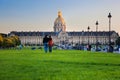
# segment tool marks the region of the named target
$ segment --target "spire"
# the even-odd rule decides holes
[[[62,15],[61,11],[58,11],[58,17],[62,17]]]

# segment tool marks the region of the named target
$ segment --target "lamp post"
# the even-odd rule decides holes
[[[73,36],[72,38],[72,47],[73,45]]]
[[[83,44],[83,39],[84,31],[82,29],[82,46]]]
[[[108,16],[109,20],[109,52],[111,52],[110,48],[111,44],[111,39],[110,35],[111,27],[111,17],[112,17],[110,12]]]
[[[88,46],[89,44],[89,33],[90,27],[88,26],[87,30],[88,28]]]
[[[83,41],[84,31],[82,29],[82,36],[81,40],[83,40],[81,42],[82,50],[84,50],[84,45]]]
[[[88,26],[87,30],[88,28],[88,50],[90,50],[89,39],[89,33],[90,27]]]
[[[98,30],[98,24],[99,24],[97,20],[96,23],[96,52],[98,49],[98,34],[97,36],[98,32],[97,34]]]

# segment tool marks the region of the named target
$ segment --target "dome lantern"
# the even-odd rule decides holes
[[[60,10],[58,13],[58,17],[62,17],[62,14]]]

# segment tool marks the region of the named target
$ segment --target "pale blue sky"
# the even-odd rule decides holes
[[[120,19],[119,21],[120,15],[120,0],[0,0],[0,33],[8,33],[11,31],[53,31],[54,22],[57,17],[57,13],[60,9],[61,10],[66,23],[67,29],[67,31],[80,31],[84,30],[85,31],[87,30],[87,26],[90,26],[91,30],[90,28],[91,31],[95,31],[95,23],[97,19],[99,22],[99,30],[102,31],[107,31],[108,29],[108,19],[107,17],[110,11],[112,15],[112,30],[116,30],[115,31],[120,33]]]

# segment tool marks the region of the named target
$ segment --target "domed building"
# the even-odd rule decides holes
[[[69,37],[66,31],[66,25],[64,19],[63,19],[61,11],[58,12],[58,17],[56,19],[54,23],[54,27],[52,28],[54,28],[54,32],[58,34],[57,39],[58,37],[59,43],[60,44],[68,43]]]
[[[43,40],[43,37],[46,35],[51,35],[53,39],[55,45],[56,43],[56,45],[63,44],[73,44],[71,45],[76,44],[88,44],[89,41],[89,44],[96,44],[96,33],[97,35],[97,41],[101,44],[108,44],[109,42],[109,31],[97,31],[99,32],[93,31],[77,31],[79,32],[74,31],[70,32],[66,31],[66,24],[64,18],[63,19],[62,14],[60,10],[58,13],[58,17],[55,19],[53,29],[55,31],[51,32],[38,32],[40,31],[36,32],[21,32],[13,31],[8,35],[15,35],[19,36],[20,39],[22,44],[27,45],[42,45],[43,43],[42,44]],[[118,37],[119,37],[118,33],[114,32],[116,31],[111,31],[110,33],[111,41],[114,42],[115,42]]]
[[[66,32],[66,25],[64,19],[63,19],[61,11],[58,12],[58,17],[56,19],[54,23],[54,32],[60,32],[61,31]]]

